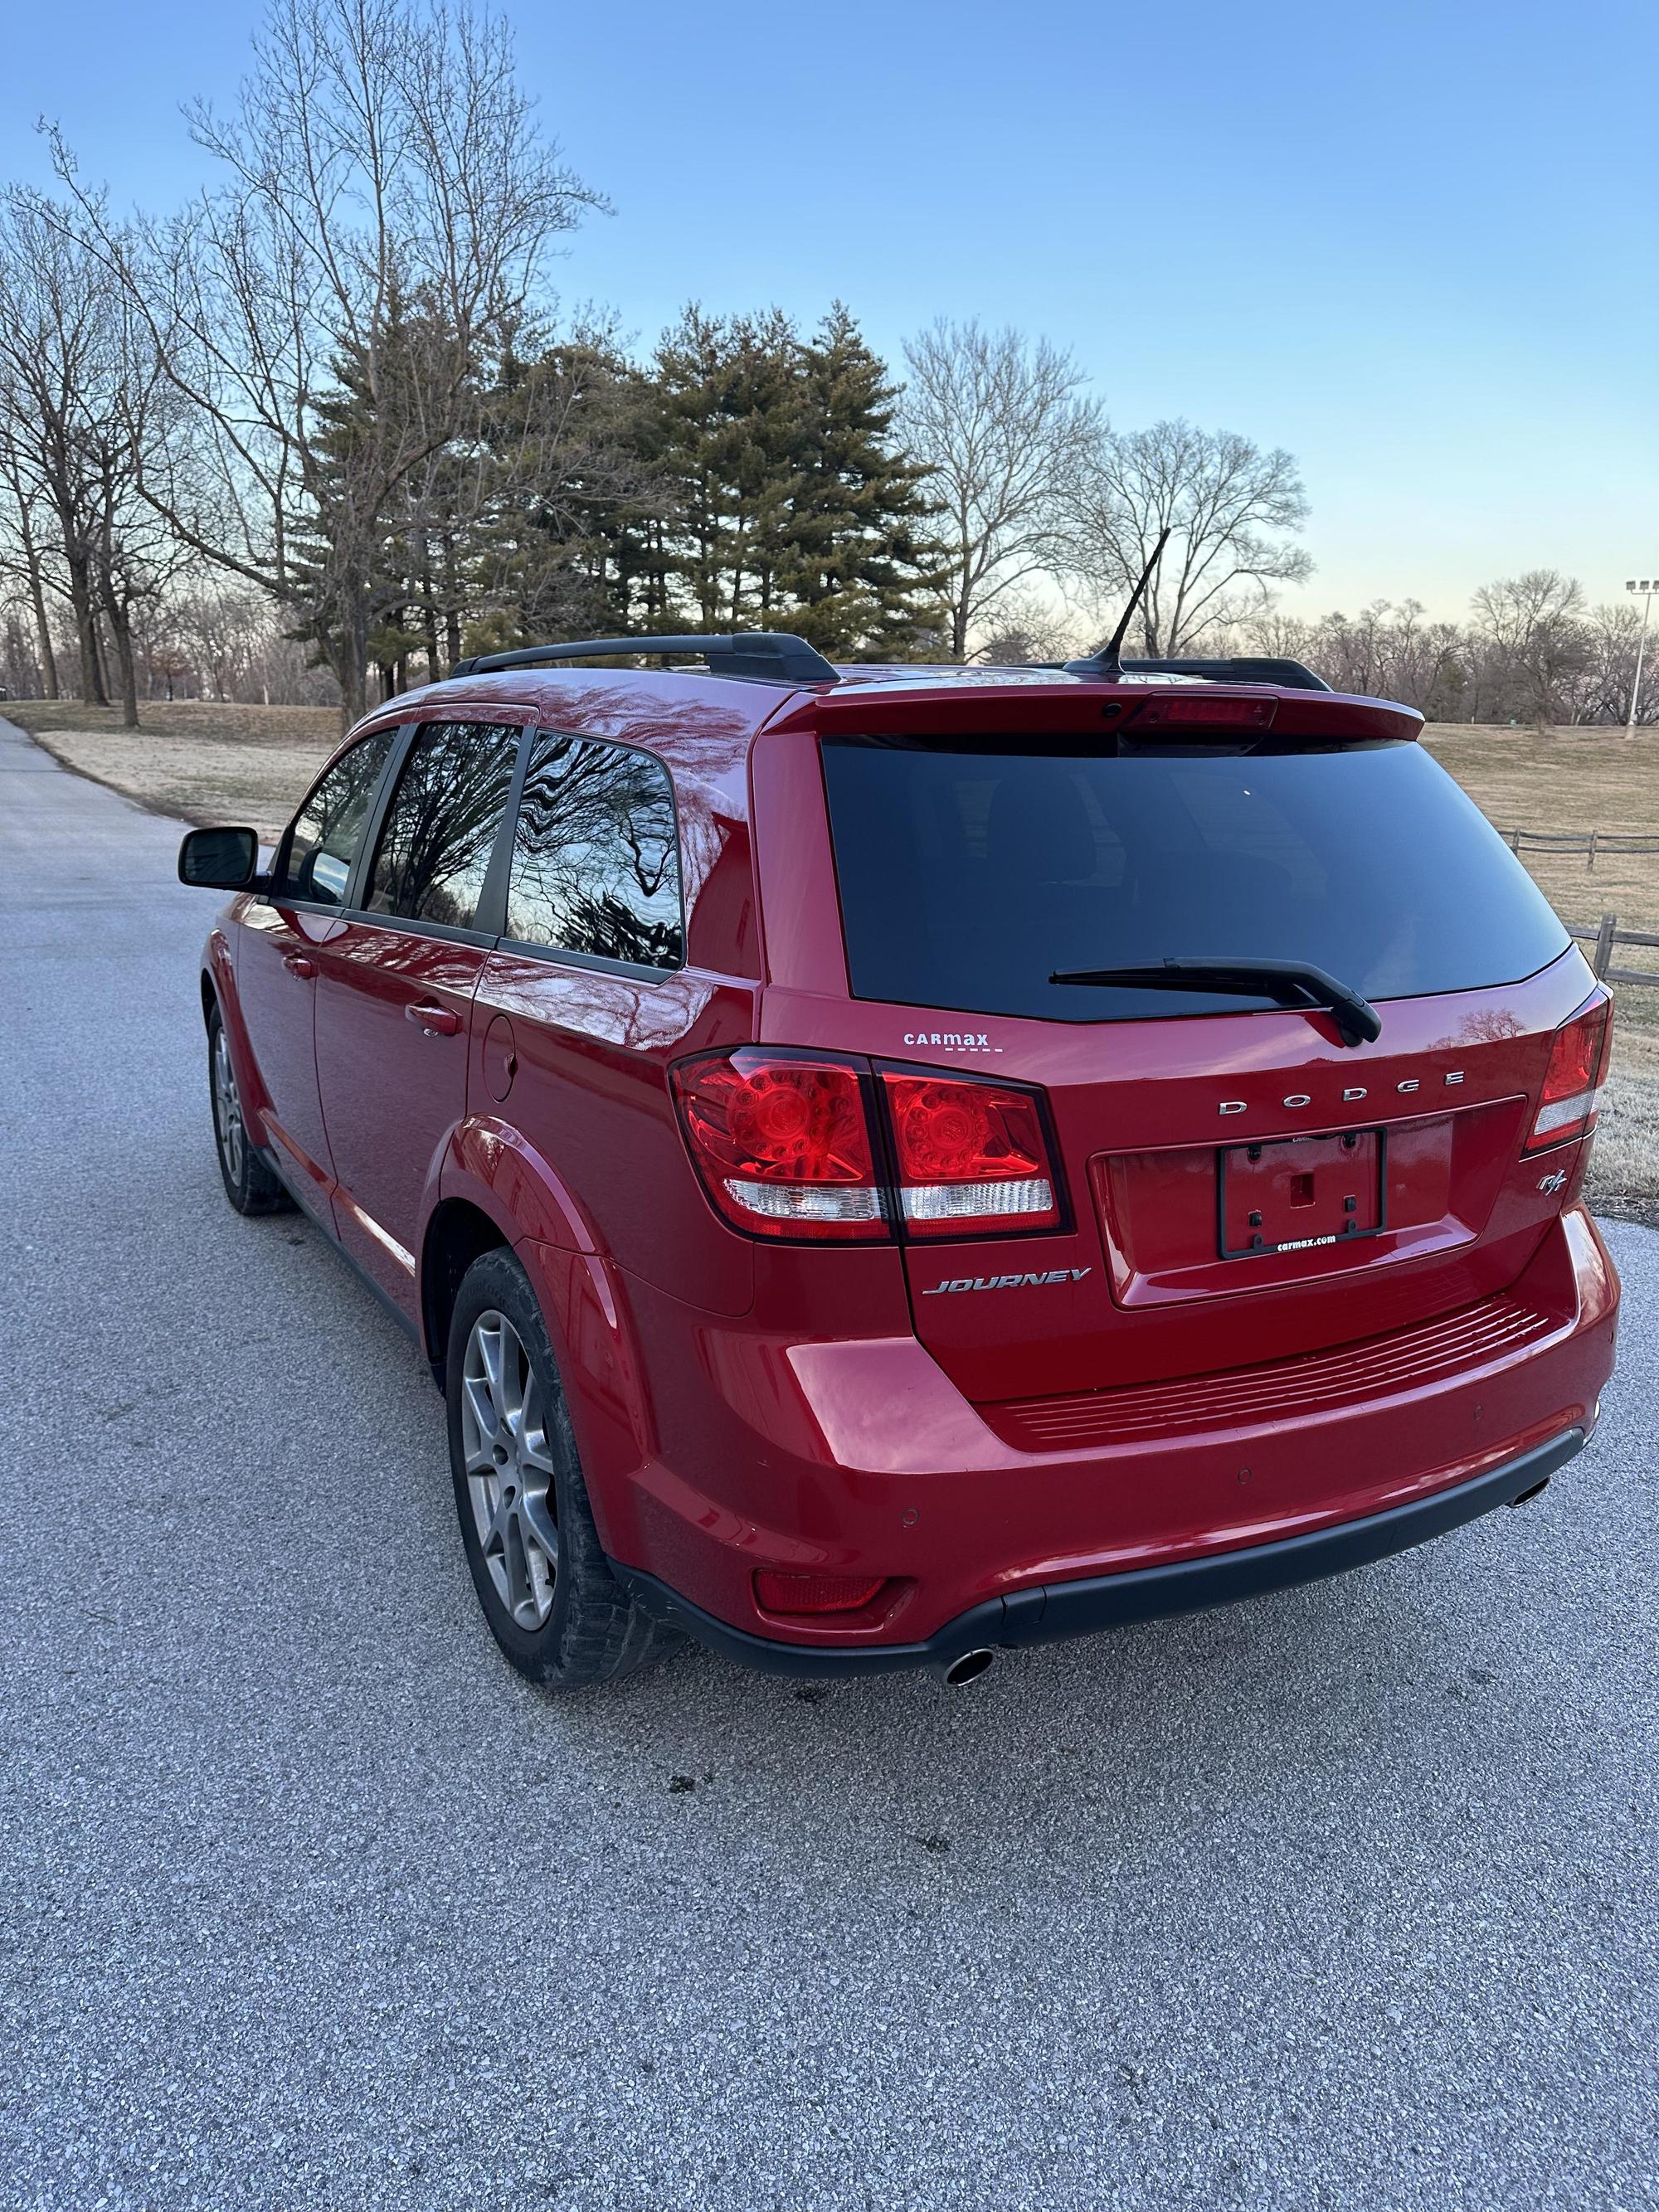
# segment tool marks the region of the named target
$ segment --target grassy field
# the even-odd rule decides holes
[[[1565,730],[1548,734],[1430,725],[1424,741],[1499,828],[1555,832],[1599,830],[1659,836],[1659,733],[1626,741],[1621,732]],[[1527,852],[1521,857],[1566,922],[1593,927],[1610,910],[1626,927],[1659,933],[1659,855],[1598,854],[1593,871],[1583,854]],[[1617,965],[1659,967],[1659,957],[1629,949],[1616,953]]]
[[[274,840],[339,737],[339,715],[335,708],[247,706],[208,702],[144,702],[137,732],[120,729],[118,709],[91,708],[75,701],[0,702],[0,712],[38,738],[64,765],[124,793],[153,811],[198,823],[245,822]]]
[[[151,810],[193,821],[249,822],[269,839],[278,831],[339,736],[334,709],[248,707],[201,702],[144,704],[139,732],[122,732],[115,712],[72,702],[0,704],[0,711],[34,733],[65,765],[125,793]],[[1431,724],[1425,740],[1500,830],[1659,831],[1659,735],[1626,741],[1620,732],[1562,730],[1549,733]],[[1593,1165],[1593,1194],[1601,1209],[1659,1222],[1659,986],[1619,988],[1613,1072]],[[1659,933],[1659,856],[1601,856],[1592,872],[1581,855],[1526,854],[1522,858],[1565,922],[1592,927],[1610,910],[1626,927]],[[1615,964],[1659,972],[1659,951],[1619,950]]]
[[[1626,740],[1620,731],[1565,729],[1547,733],[1432,725],[1425,740],[1498,828],[1659,834],[1659,735]],[[1615,1051],[1608,1091],[1592,1164],[1592,1191],[1600,1209],[1659,1223],[1659,986],[1616,986]],[[1521,857],[1565,922],[1593,927],[1610,911],[1626,928],[1659,933],[1659,855],[1599,856],[1593,872],[1583,854],[1524,853]],[[1659,950],[1618,948],[1613,956],[1617,966],[1659,973]]]

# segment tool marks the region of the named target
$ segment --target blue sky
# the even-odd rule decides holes
[[[562,272],[567,297],[610,303],[647,339],[690,296],[719,311],[779,304],[810,319],[839,294],[884,351],[937,314],[1012,322],[1073,347],[1120,424],[1177,412],[1292,450],[1308,483],[1315,579],[1289,602],[1312,611],[1413,592],[1437,613],[1460,614],[1480,581],[1532,565],[1571,569],[1598,599],[1659,568],[1659,335],[1653,246],[1659,191],[1652,162],[1659,21],[1650,6],[1447,0],[1437,5],[1180,4],[1137,8],[902,0],[799,9],[740,1],[696,11],[651,0],[579,9],[519,0],[514,17],[524,70],[569,160],[616,207],[580,233]],[[248,0],[70,0],[26,8],[13,0],[0,84],[0,169],[46,179],[33,118],[51,115],[118,198],[163,204],[210,174],[176,112],[185,95],[233,92],[258,9]]]

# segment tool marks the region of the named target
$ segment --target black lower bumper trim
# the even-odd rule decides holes
[[[1470,1480],[1370,1516],[1267,1544],[1097,1577],[1042,1584],[987,1601],[956,1617],[925,1642],[848,1648],[787,1644],[737,1629],[690,1603],[648,1573],[611,1561],[612,1571],[645,1611],[734,1662],[766,1671],[806,1676],[845,1676],[950,1663],[966,1651],[988,1645],[1006,1648],[1053,1641],[1257,1596],[1376,1562],[1455,1528],[1538,1487],[1583,1447],[1585,1432],[1575,1425],[1547,1443]]]

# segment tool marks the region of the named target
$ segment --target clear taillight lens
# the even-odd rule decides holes
[[[884,1071],[880,1077],[892,1133],[900,1206],[908,1232],[913,1237],[939,1237],[990,1231],[1038,1231],[1059,1225],[1061,1218],[1054,1168],[1037,1097],[1030,1092],[990,1082]]]
[[[1525,1148],[1529,1152],[1589,1133],[1595,1127],[1610,1042],[1612,1006],[1607,993],[1601,992],[1557,1031],[1553,1038],[1537,1113]]]
[[[826,1057],[774,1054],[762,1048],[744,1048],[727,1055],[682,1064],[672,1071],[674,1091],[694,1162],[716,1206],[732,1224],[753,1235],[820,1240],[877,1240],[890,1234],[884,1190],[876,1174],[863,1085],[857,1066]]]

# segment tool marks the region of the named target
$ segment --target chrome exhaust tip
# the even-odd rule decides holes
[[[945,1686],[955,1687],[962,1686],[979,1678],[991,1667],[996,1656],[994,1650],[985,1648],[975,1648],[960,1655],[943,1668],[941,1678]]]
[[[1549,1486],[1550,1479],[1547,1475],[1508,1501],[1511,1507],[1519,1506],[1535,1500],[1544,1493]]]

